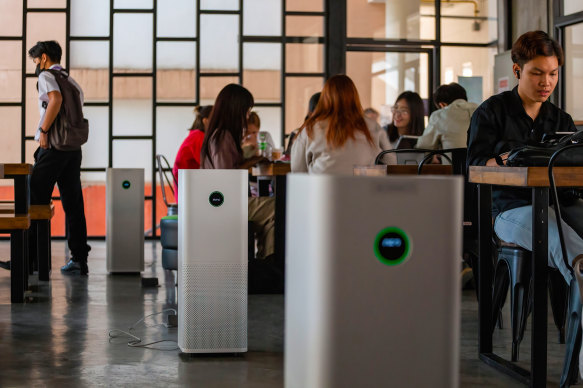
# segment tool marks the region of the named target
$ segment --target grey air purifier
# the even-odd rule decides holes
[[[144,271],[144,169],[122,168],[107,168],[106,173],[106,260],[107,271],[111,273],[138,273]]]
[[[287,388],[409,387],[454,388],[458,386],[460,315],[460,279],[462,236],[462,177],[377,177],[292,174],[288,176],[286,229],[285,384]]]
[[[183,353],[235,353],[247,351],[247,288],[248,174],[246,170],[179,170],[178,245],[178,345]]]

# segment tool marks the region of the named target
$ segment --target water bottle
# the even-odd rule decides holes
[[[260,155],[269,159],[271,159],[271,154],[272,152],[270,144],[268,143],[266,138],[266,134],[260,132],[259,135],[259,147]]]

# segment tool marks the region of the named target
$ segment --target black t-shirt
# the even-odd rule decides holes
[[[570,115],[547,101],[542,104],[538,115],[534,121],[525,111],[516,87],[511,91],[507,91],[491,97],[479,106],[473,114],[468,132],[467,165],[485,165],[488,160],[500,154],[525,145],[539,143],[544,134],[552,134],[558,132],[575,132],[576,128]],[[492,195],[493,199],[493,216],[507,210],[532,204],[531,193],[530,189],[524,189],[494,186]]]

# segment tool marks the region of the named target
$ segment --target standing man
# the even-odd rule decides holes
[[[544,134],[551,134],[562,131],[577,131],[571,116],[548,101],[557,84],[559,68],[564,62],[563,51],[559,44],[542,31],[532,31],[521,35],[512,47],[513,72],[518,81],[518,86],[512,90],[493,96],[479,106],[472,118],[468,134],[468,165],[481,165],[490,166],[505,165],[507,154],[512,149],[535,142],[540,142]],[[494,226],[495,233],[501,240],[518,245],[528,250],[532,250],[532,201],[530,189],[500,188],[495,186],[492,191]],[[583,201],[577,199],[567,202],[561,201],[562,214],[565,222],[563,228],[569,263],[583,251]],[[554,210],[548,209],[548,229],[549,265],[559,269],[568,284],[577,291],[576,282],[563,260]]]
[[[61,268],[61,273],[88,275],[87,257],[90,247],[87,243],[87,232],[80,176],[80,169],[82,157],[81,147],[70,151],[60,151],[50,145],[49,134],[60,111],[63,100],[59,86],[55,77],[48,69],[65,72],[59,63],[62,55],[62,50],[57,41],[40,41],[27,52],[36,65],[35,73],[38,77],[38,84],[40,119],[35,138],[39,143],[39,147],[34,154],[35,162],[30,184],[31,204],[49,204],[55,184],[58,185],[62,204],[66,215],[68,243],[72,256],[71,260]],[[82,106],[83,102],[83,93],[80,86],[69,76],[68,81],[78,90]]]
[[[416,144],[416,148],[427,149],[438,149],[465,148],[467,143],[467,133],[471,118],[477,107],[475,103],[468,102],[466,90],[460,85],[456,83],[451,83],[439,86],[434,94],[434,101],[438,110],[432,113],[429,119],[428,125],[423,134],[418,140]]]

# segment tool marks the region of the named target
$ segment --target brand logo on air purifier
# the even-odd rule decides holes
[[[129,189],[131,185],[129,181],[128,180],[124,180],[122,183],[122,187],[127,190],[128,189]]]
[[[376,236],[374,244],[374,251],[375,255],[380,262],[386,265],[397,265],[402,263],[409,257],[411,249],[409,239],[405,232],[401,229],[396,227],[388,227],[384,229]]]
[[[209,202],[212,206],[217,207],[221,206],[222,205],[224,201],[224,197],[222,193],[218,191],[215,191],[211,193],[209,197]]]

